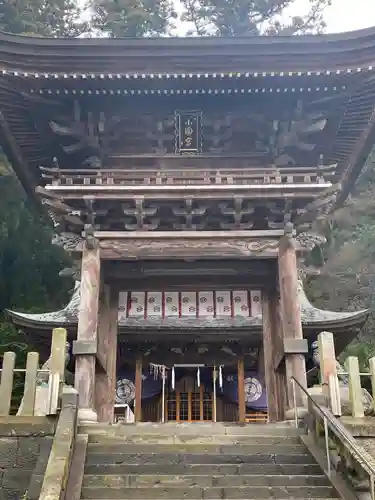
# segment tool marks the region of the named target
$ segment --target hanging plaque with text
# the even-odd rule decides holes
[[[202,151],[202,111],[175,111],[175,152],[178,154],[196,154]]]

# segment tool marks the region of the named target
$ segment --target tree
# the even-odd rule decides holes
[[[11,33],[41,36],[77,36],[88,31],[88,24],[82,18],[83,9],[79,0],[0,0],[0,30]]]
[[[193,28],[187,34],[196,35],[204,36],[208,35],[223,36],[244,36],[264,34],[301,34],[311,32],[320,32],[324,29],[323,10],[330,4],[332,0],[310,0],[310,9],[304,16],[295,16],[285,21],[282,17],[290,6],[295,3],[295,0],[182,0],[184,11],[182,15],[182,20],[190,23]]]
[[[172,22],[177,16],[172,0],[93,0],[92,5],[93,14],[91,23],[94,29],[111,37],[136,37],[162,35],[167,33],[172,28]]]
[[[321,251],[320,258],[311,263],[316,266],[320,265],[320,274],[310,278],[306,284],[308,293],[314,304],[324,309],[341,310],[354,310],[369,308],[371,313],[366,325],[353,345],[349,346],[343,357],[349,354],[359,356],[361,360],[375,355],[375,340],[374,336],[375,320],[375,173],[375,149],[357,181],[352,194],[343,206],[332,215],[325,228],[326,232],[327,243]]]

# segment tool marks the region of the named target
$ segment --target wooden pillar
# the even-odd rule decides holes
[[[95,389],[95,405],[99,422],[103,422],[114,423],[114,408],[116,392],[116,371],[117,349],[118,319],[118,292],[108,285],[103,285],[99,300],[98,348],[98,361],[101,369],[97,371]]]
[[[286,375],[285,364],[285,360],[277,367],[276,372],[277,389],[278,399],[278,421],[285,421],[285,414],[287,398]],[[274,362],[276,357],[281,355],[282,351],[283,341],[283,332],[281,314],[281,309],[280,298],[278,294],[275,298],[276,303],[275,308],[275,319],[274,323],[275,331],[275,342],[274,340],[275,352],[274,350],[275,355]]]
[[[244,380],[245,376],[244,371],[244,358],[239,358],[238,361],[238,418],[240,423],[245,423],[246,404],[245,403],[245,387]]]
[[[278,261],[281,313],[281,318],[283,337],[283,344],[282,348],[285,355],[285,364],[287,392],[287,408],[290,410],[293,406],[293,391],[291,379],[292,375],[305,389],[307,385],[305,357],[301,351],[306,351],[302,349],[303,341],[303,336],[300,306],[298,298],[298,276],[296,252],[292,235],[292,228],[287,226],[285,235],[280,240]],[[303,393],[296,384],[296,398],[297,406],[301,407],[305,405],[305,397]],[[300,352],[298,352],[298,340],[301,347]],[[291,338],[293,342],[288,342]],[[287,344],[290,348],[286,349]]]
[[[277,316],[278,299],[276,294],[270,294],[264,291],[262,295],[263,327],[263,347],[264,369],[264,373],[267,395],[268,416],[270,422],[275,422],[282,419],[282,405],[280,400],[278,375],[275,364],[278,354]]]
[[[143,360],[139,359],[136,361],[135,378],[135,422],[140,422],[142,417],[142,409],[141,405],[142,395],[142,361]]]
[[[75,376],[75,387],[78,392],[78,402],[79,408],[78,415],[81,420],[88,421],[96,421],[97,417],[94,406],[95,368],[96,364],[97,344],[98,306],[99,300],[100,278],[100,257],[98,245],[92,244],[88,247],[87,243],[82,254],[80,307],[79,305],[77,340],[73,343],[73,353],[76,357]]]

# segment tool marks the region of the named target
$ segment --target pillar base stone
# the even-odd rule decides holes
[[[79,408],[78,411],[78,419],[80,423],[97,423],[98,421],[97,413],[93,409],[89,408]]]
[[[297,407],[297,418],[299,419],[303,419],[308,413],[308,408],[306,407]],[[285,420],[294,420],[295,418],[295,412],[294,408],[290,409],[287,409],[285,412]]]

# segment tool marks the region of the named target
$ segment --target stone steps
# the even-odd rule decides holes
[[[275,444],[271,446],[267,444],[256,444],[252,445],[234,444],[219,445],[215,444],[154,444],[137,444],[115,443],[112,444],[88,443],[88,452],[91,454],[99,454],[106,455],[110,453],[126,455],[131,454],[177,454],[196,454],[215,455],[225,453],[231,455],[260,455],[269,454],[270,450],[274,455],[303,455],[306,451],[305,445],[292,443]]]
[[[186,434],[164,435],[160,434],[138,435],[116,435],[90,434],[89,439],[89,443],[96,444],[134,444],[181,444],[179,445],[191,444],[234,445],[255,445],[270,446],[286,444],[289,445],[300,444],[300,439],[299,434],[292,436],[284,435],[280,436],[250,435],[204,435],[200,434],[192,435]]]
[[[331,500],[337,497],[334,488],[300,440],[301,430],[287,425],[249,425],[245,426],[216,424],[171,424],[146,424],[142,425],[124,425],[80,427],[79,432],[85,431],[89,434],[81,500],[183,500],[256,499]]]
[[[108,498],[112,500],[119,499],[125,500],[132,499],[152,500],[179,499],[207,499],[211,500],[216,499],[272,499],[276,498],[283,499],[293,499],[297,498],[308,500],[319,498],[324,499],[328,497],[332,498],[335,493],[333,488],[329,486],[318,486],[262,487],[245,486],[241,487],[227,487],[229,488],[217,487],[202,488],[196,487],[157,487],[159,488],[143,487],[128,488],[120,487],[115,488],[101,487],[83,487],[82,492],[82,499],[100,500]]]
[[[254,437],[258,436],[265,437],[293,437],[301,435],[302,429],[296,429],[293,424],[270,424],[238,425],[218,423],[170,423],[160,424],[156,423],[120,424],[109,425],[100,423],[89,425],[80,425],[78,431],[83,434],[88,434],[91,438],[95,436],[103,436],[104,438],[113,437],[120,438],[118,437],[137,436],[143,438],[146,436],[161,436],[165,438],[169,436],[198,436],[202,437],[209,436],[247,436]]]
[[[315,463],[307,464],[300,463],[296,464],[223,464],[205,464],[175,463],[159,464],[147,464],[147,474],[160,475],[170,474],[171,475],[180,475],[184,474],[191,475],[206,475],[211,474],[215,476],[220,475],[232,475],[242,474],[247,475],[251,474],[258,475],[262,474],[267,475],[279,475],[284,474],[288,476],[305,475],[317,475],[321,474],[321,467]],[[86,465],[85,469],[86,475],[130,475],[139,474],[139,465],[133,463],[124,465],[114,464],[104,464]]]
[[[109,453],[105,454],[95,453],[88,453],[86,463],[87,465],[106,464],[115,464],[119,465],[134,464],[145,466],[153,464],[163,465],[184,463],[189,464],[285,464],[314,464],[315,460],[308,453],[302,454],[290,454],[274,455],[273,453],[253,455],[229,454],[224,451],[220,454],[171,454],[161,454],[153,453],[149,454],[139,453],[128,454],[118,453]]]
[[[252,474],[244,475],[214,475],[210,474],[204,475],[177,475],[173,474],[157,475],[153,474],[111,475],[100,474],[98,475],[85,475],[84,480],[84,487],[98,488],[105,487],[111,488],[162,487],[200,487],[205,488],[209,487],[270,486],[327,486],[327,479],[324,474],[316,475],[256,475]]]

